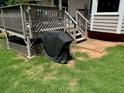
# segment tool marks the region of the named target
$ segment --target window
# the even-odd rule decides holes
[[[98,6],[97,11],[100,12],[118,12],[119,4],[120,0],[98,0]]]

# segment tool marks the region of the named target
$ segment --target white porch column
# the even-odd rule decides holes
[[[90,29],[92,32],[93,28],[94,18],[94,16],[97,12],[98,0],[92,0],[92,5],[91,18],[91,22]]]
[[[119,11],[119,16],[117,28],[116,33],[119,34],[121,33],[122,26],[124,14],[124,7],[123,3],[124,5],[124,0],[120,0],[119,10],[118,13]]]

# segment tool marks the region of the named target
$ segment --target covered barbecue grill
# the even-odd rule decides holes
[[[70,56],[69,50],[69,46],[73,40],[69,35],[61,31],[46,31],[48,32],[44,32],[41,37],[42,38],[42,42],[43,42],[46,53],[52,60],[60,62],[61,61],[68,61]]]

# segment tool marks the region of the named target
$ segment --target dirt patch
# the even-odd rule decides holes
[[[87,48],[83,47],[77,47],[79,48],[74,48],[72,49],[74,53],[75,51],[82,52],[86,52],[89,56],[91,58],[99,58],[103,56],[103,54],[104,56],[106,52],[104,51],[105,52],[101,51],[96,50],[98,51]],[[86,60],[82,57],[77,57],[79,58],[75,58],[81,60]]]
[[[120,45],[124,45],[124,42],[116,42],[106,41],[94,39],[88,39],[88,40],[78,44],[74,47],[73,46],[72,51],[86,52],[89,56],[91,58],[99,58],[106,54],[108,53],[105,51],[106,48],[115,46]]]

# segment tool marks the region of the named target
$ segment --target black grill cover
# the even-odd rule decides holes
[[[48,32],[44,32],[42,35],[42,41],[44,45],[46,52],[49,57],[55,61],[59,61],[57,62],[64,61],[68,61],[69,56],[70,58],[69,47],[70,43],[74,40],[68,35],[62,31],[50,31]]]

